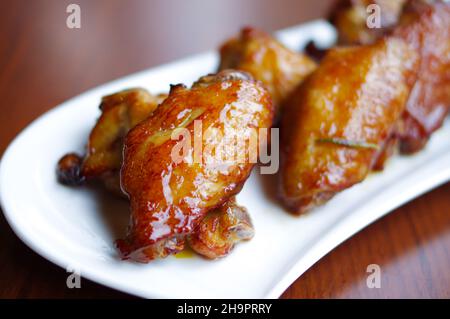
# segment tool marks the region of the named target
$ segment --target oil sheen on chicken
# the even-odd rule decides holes
[[[287,97],[316,67],[315,62],[307,56],[301,53],[295,52],[287,48],[265,32],[250,28],[244,28],[241,32],[239,36],[228,41],[221,47],[220,51],[221,61],[219,69],[221,70],[230,68],[245,71],[251,74],[254,78],[263,82],[266,86],[271,94],[275,106],[279,107]]]
[[[202,152],[202,161],[195,161],[196,148],[194,156],[188,156],[182,161],[175,161],[172,152],[179,141],[171,139],[172,132],[181,128],[187,129],[191,137],[202,135],[201,143],[202,149],[213,149],[221,144],[226,130],[236,136],[247,137],[254,129],[271,127],[273,118],[273,109],[270,95],[260,82],[254,80],[247,73],[229,70],[213,75],[203,77],[189,89],[181,85],[173,86],[168,97],[158,108],[151,117],[142,122],[130,131],[125,140],[124,161],[121,172],[122,187],[131,200],[131,220],[127,238],[116,242],[123,258],[144,262],[178,252],[184,247],[185,237],[194,231],[208,212],[220,206],[240,191],[254,164],[249,161],[229,161],[224,165],[218,165],[212,153]],[[238,154],[246,153],[246,147],[239,142]],[[194,131],[195,126],[201,124],[201,129]]]
[[[420,54],[420,66],[417,80],[410,94],[405,111],[398,126],[397,135],[400,140],[400,149],[402,153],[413,153],[423,149],[433,132],[440,128],[450,109],[450,3],[444,3],[436,1],[428,5],[422,1],[417,1],[406,7],[399,24],[393,31],[393,35],[403,38]]]
[[[74,153],[70,153],[62,157],[58,164],[58,175],[61,182],[70,185],[78,185],[87,180],[98,179],[102,181],[106,188],[115,195],[125,196],[120,189],[120,169],[122,165],[123,138],[130,129],[146,118],[152,115],[158,104],[166,98],[166,94],[153,96],[144,89],[129,89],[103,97],[100,108],[102,113],[91,133],[89,139],[88,153],[85,159]],[[253,230],[249,215],[246,209],[236,204],[236,199],[232,198],[216,209],[208,213],[212,217],[205,218],[198,226],[190,241],[193,250],[208,258],[216,258],[223,257],[230,252],[235,245],[241,241],[251,239]],[[165,247],[161,245],[155,247],[155,251],[160,250],[159,254],[163,256]]]
[[[372,168],[390,137],[397,121],[402,113],[411,88],[415,80],[418,64],[418,57],[414,49],[401,39],[390,38],[380,40],[374,45],[357,47],[337,48],[330,50],[316,71],[303,83],[288,103],[282,116],[281,171],[281,196],[288,208],[296,213],[302,213],[330,199],[334,194],[363,180]]]
[[[345,1],[340,2],[333,14],[332,20],[338,31],[340,44],[363,44],[372,43],[384,35],[391,35],[403,38],[410,45],[416,50],[420,58],[420,67],[417,80],[410,94],[405,111],[398,123],[395,138],[399,140],[400,152],[408,154],[413,153],[423,149],[433,132],[440,128],[450,109],[450,3],[439,0],[397,0],[389,1],[359,0]],[[368,4],[376,4],[380,6],[381,12],[381,28],[369,29],[366,24],[367,14],[366,9]]]

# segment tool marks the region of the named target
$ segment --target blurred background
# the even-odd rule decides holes
[[[255,26],[270,32],[310,20],[327,16],[334,0],[88,0],[1,0],[2,15],[0,26],[0,155],[19,131],[45,111],[86,90],[120,77],[192,54],[215,49],[226,39],[235,34],[243,26]],[[345,242],[312,267],[283,294],[284,298],[345,298],[450,297],[450,261],[448,249],[450,245],[450,215],[447,211],[450,188],[447,184],[403,206]],[[82,279],[82,289],[67,289],[66,284],[67,273],[31,251],[13,233],[0,213],[0,298],[35,297],[128,297],[123,294]],[[366,285],[366,266],[373,263],[380,264],[383,275],[383,289],[368,289]],[[71,2],[81,6],[81,29],[68,29],[66,8]],[[29,159],[19,159],[24,164],[33,157],[31,153]]]

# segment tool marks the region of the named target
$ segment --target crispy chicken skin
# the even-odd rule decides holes
[[[252,28],[244,28],[237,37],[229,40],[221,47],[220,52],[221,60],[219,69],[221,70],[230,68],[245,71],[251,74],[254,78],[263,82],[268,89],[272,97],[275,106],[279,107],[282,103],[298,84],[302,82],[316,67],[315,62],[304,54],[292,51],[284,46],[272,37],[266,33]]]
[[[273,120],[273,109],[270,95],[262,85],[243,72],[229,70],[213,75],[203,77],[189,89],[181,85],[173,86],[167,99],[158,107],[153,116],[142,122],[129,132],[125,139],[124,160],[121,172],[121,183],[131,202],[131,218],[128,236],[123,240],[116,241],[123,259],[132,259],[142,263],[180,251],[184,244],[185,236],[193,232],[208,212],[218,207],[240,191],[254,164],[247,161],[230,161],[225,165],[216,165],[212,152],[204,154],[201,162],[195,161],[195,156],[188,156],[181,162],[175,161],[171,153],[178,141],[170,139],[173,131],[183,127],[190,131],[190,136],[194,137],[194,127],[200,123],[203,136],[201,142],[203,151],[207,146],[211,149],[221,144],[226,130],[236,136],[248,136],[252,128],[270,128]],[[238,155],[246,152],[243,145],[239,145],[237,151]]]
[[[335,26],[338,31],[338,43],[341,45],[366,44],[372,44],[381,36],[387,33],[397,22],[404,6],[408,0],[340,0],[336,5],[331,14],[330,20]],[[367,28],[367,17],[373,12],[367,10],[368,6],[374,4],[378,5],[381,13],[380,20],[381,28]]]
[[[251,239],[255,233],[247,210],[243,207],[237,205],[234,197],[227,202],[216,209],[208,213],[193,233],[187,237],[188,242],[190,247],[198,253],[208,258],[213,259],[226,256],[233,248],[239,242]]]
[[[295,213],[303,213],[331,198],[334,194],[363,180],[367,175],[379,157],[403,110],[411,88],[414,82],[418,66],[418,55],[401,38],[380,39],[375,45],[332,49],[327,54],[317,70],[299,87],[284,109],[281,125],[281,197],[288,208]]]
[[[407,6],[398,26],[393,32],[393,34],[406,40],[420,54],[420,66],[418,78],[412,90],[397,133],[400,140],[400,149],[402,153],[413,153],[422,149],[434,131],[440,128],[449,111],[450,105],[450,3],[435,2],[431,4],[425,4],[420,1]]]

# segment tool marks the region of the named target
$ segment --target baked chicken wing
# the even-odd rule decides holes
[[[102,180],[107,188],[117,194],[122,194],[120,190],[119,173],[122,163],[123,139],[130,129],[143,120],[151,115],[158,105],[166,98],[166,94],[152,95],[144,89],[137,88],[123,91],[103,97],[100,105],[101,115],[89,136],[86,156],[82,158],[73,153],[65,155],[58,163],[58,177],[61,182],[70,185],[79,184],[86,179],[98,179]]]
[[[120,169],[122,165],[123,138],[129,130],[143,120],[151,115],[156,108],[168,95],[164,94],[153,96],[143,89],[130,89],[103,97],[100,107],[102,114],[90,134],[88,146],[88,153],[84,159],[76,154],[70,153],[62,157],[58,164],[58,177],[64,184],[76,185],[81,183],[86,179],[101,179],[108,190],[117,195],[124,195],[120,189]],[[245,208],[237,205],[234,197],[216,209],[209,212],[207,218],[203,219],[195,231],[190,237],[190,243],[194,251],[208,258],[218,258],[227,255],[236,244],[241,241],[251,239],[253,235],[253,229],[248,212]],[[164,247],[162,246],[157,254],[164,255]]]
[[[223,143],[224,135],[247,137],[256,128],[271,128],[273,117],[273,110],[270,95],[262,85],[246,73],[228,70],[217,74],[203,77],[189,89],[181,85],[173,86],[168,97],[157,109],[152,116],[140,123],[128,133],[125,140],[124,161],[121,172],[122,187],[131,200],[131,219],[127,238],[116,243],[124,258],[144,262],[178,252],[184,248],[186,236],[193,233],[207,213],[220,206],[240,191],[254,164],[249,161],[233,160],[217,164],[214,149]],[[195,145],[181,161],[174,159],[173,152],[178,142],[170,137],[182,128],[186,129],[193,141],[200,133],[200,141],[202,160],[196,160],[197,149]],[[246,146],[239,142],[236,152],[240,154],[246,153]],[[212,152],[204,152],[207,147]]]
[[[251,74],[254,78],[263,82],[268,89],[272,97],[274,105],[278,108],[299,83],[316,68],[315,62],[304,54],[292,51],[284,46],[272,37],[264,32],[251,28],[244,28],[241,32],[239,36],[228,41],[221,47],[220,52],[221,60],[219,69],[234,69],[246,71]]]
[[[207,214],[193,233],[187,237],[188,243],[191,248],[198,253],[208,258],[213,259],[226,256],[233,248],[236,244],[242,241],[251,239],[255,233],[247,210],[243,207],[237,205],[234,196],[224,204]]]
[[[433,132],[440,128],[450,109],[450,4],[437,1],[431,4],[426,4],[420,1],[407,6],[398,26],[393,30],[393,35],[403,38],[420,54],[420,66],[417,80],[412,90],[406,106],[406,110],[403,115],[398,127],[397,134],[400,140],[400,149],[402,153],[413,153],[423,148]]]
[[[403,39],[416,50],[420,58],[420,67],[417,80],[410,94],[405,111],[398,123],[395,138],[400,140],[398,144],[402,153],[413,153],[422,149],[426,144],[432,133],[441,126],[450,109],[450,3],[437,0],[413,0],[377,1],[360,0],[356,1],[342,1],[335,12],[332,20],[338,31],[340,44],[351,44],[372,43],[385,34],[392,35]],[[369,29],[366,24],[367,15],[366,6],[370,4],[379,4],[381,12],[381,28]]]
[[[296,91],[287,104],[282,115],[281,130],[282,139],[281,148],[281,196],[287,206],[295,213],[302,213],[330,199],[334,194],[363,180],[367,175],[383,152],[399,118],[403,111],[411,88],[415,80],[418,64],[418,55],[404,40],[396,38],[380,39],[375,45],[331,49],[324,58],[318,68]]]

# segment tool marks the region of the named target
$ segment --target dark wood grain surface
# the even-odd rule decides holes
[[[112,0],[22,0],[6,1],[2,2],[2,18],[0,22],[0,152],[2,153],[17,133],[46,110],[90,88],[119,77],[191,54],[214,48],[245,25],[254,25],[272,31],[324,16],[332,1],[294,0],[237,0],[217,1],[195,0],[134,0],[130,1]],[[450,184],[446,184],[403,206],[346,241],[311,268],[283,294],[283,298],[369,298],[420,297],[450,298]],[[67,289],[66,284],[67,272],[44,260],[18,240],[0,213],[0,298],[74,297],[97,298],[130,296],[82,279],[82,289]],[[66,24],[66,7],[70,2],[81,5],[81,29],[67,29]],[[381,269],[381,288],[369,289],[366,284],[368,264],[378,264]]]

